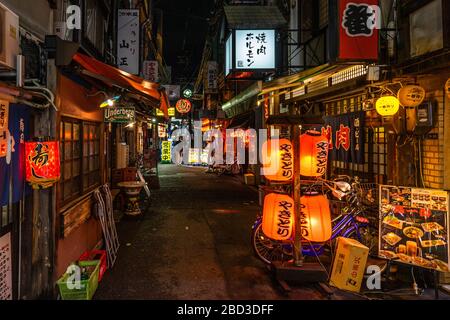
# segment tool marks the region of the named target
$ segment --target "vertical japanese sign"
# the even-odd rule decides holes
[[[10,197],[10,192],[12,192],[12,199],[13,203],[19,202],[25,192],[27,195],[30,191],[29,185],[25,185],[25,141],[29,139],[29,128],[30,116],[29,107],[18,104],[10,104],[10,109],[8,123],[8,127],[0,130],[0,177],[2,177],[2,181],[8,181],[12,180],[12,189],[10,189],[8,183],[0,183],[0,206],[8,205]]]
[[[164,163],[170,163],[171,161],[171,142],[169,141],[162,141],[161,152],[161,162]]]
[[[0,100],[0,131],[6,130],[8,128],[8,124],[9,106],[9,102],[4,100]]]
[[[378,60],[378,29],[381,21],[380,12],[378,4],[378,0],[340,0],[338,9],[339,21],[339,59],[350,60]]]
[[[118,61],[117,64],[120,69],[132,74],[138,74],[139,72],[139,10],[133,9],[118,9],[118,46],[117,57]]]
[[[235,30],[236,39],[235,58],[236,58],[235,65],[236,69],[275,69],[275,30]]]
[[[359,111],[336,116],[330,116],[324,117],[325,126],[321,130],[323,135],[327,136],[329,143],[329,147],[332,160],[335,160],[349,162],[360,164],[364,164],[365,159],[364,158],[364,136],[365,114],[363,111]]]
[[[217,75],[218,71],[217,62],[215,61],[209,61],[208,63],[206,80],[206,84],[205,88],[209,91],[215,91],[217,88]]]
[[[143,73],[144,79],[152,82],[156,82],[159,80],[158,67],[158,61],[154,60],[145,60],[143,63]]]
[[[11,244],[10,233],[8,233],[0,238],[0,300],[12,300],[12,278],[11,255]]]

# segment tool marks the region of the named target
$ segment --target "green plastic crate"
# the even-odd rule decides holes
[[[98,285],[99,272],[100,264],[100,260],[93,260],[89,261],[79,261],[78,265],[81,267],[96,266],[89,279],[80,281],[80,289],[69,289],[67,286],[67,280],[70,275],[66,273],[60,278],[57,282],[62,300],[91,300],[97,289]]]

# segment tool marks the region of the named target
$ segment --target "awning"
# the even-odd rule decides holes
[[[250,6],[240,5],[238,6],[225,6],[224,8],[225,14],[228,24],[231,29],[261,29],[265,28],[274,29],[284,27],[287,23],[277,6]]]
[[[262,81],[258,81],[251,86],[222,105],[222,109],[225,113],[228,118],[235,116],[241,113],[245,112],[253,106],[256,106],[256,97],[260,92],[262,88]]]
[[[156,83],[151,82],[104,63],[95,59],[80,53],[76,53],[73,58],[73,60],[82,66],[85,70],[83,73],[96,79],[100,80],[110,86],[115,85],[129,90],[145,96],[151,100],[156,101],[159,109],[163,112],[166,118],[168,118],[168,110],[170,103],[163,87]]]

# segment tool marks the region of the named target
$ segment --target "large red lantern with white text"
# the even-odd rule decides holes
[[[294,228],[294,201],[290,196],[283,194],[269,193],[264,199],[262,226],[263,233],[268,237],[274,240],[289,240],[292,236]]]
[[[292,143],[287,139],[274,139],[265,141],[262,147],[263,153],[262,151],[263,170],[265,178],[271,181],[278,181],[282,182],[291,180],[293,176],[294,156]],[[276,150],[272,150],[271,143],[278,144]]]
[[[310,130],[300,136],[300,174],[304,176],[313,177],[319,177],[325,174],[327,167],[328,153],[329,143],[327,137],[319,132]]]
[[[25,142],[26,168],[26,180],[35,188],[48,188],[60,179],[60,162],[59,143],[56,141],[49,141],[45,142]]]
[[[300,198],[300,219],[302,238],[303,238],[312,242],[323,242],[327,241],[331,238],[332,230],[332,226],[330,208],[328,199],[323,195],[320,194],[316,195],[305,195]]]

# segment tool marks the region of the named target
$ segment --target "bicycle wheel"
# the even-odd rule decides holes
[[[262,226],[261,221],[252,231],[252,238],[251,236],[253,250],[256,256],[265,263],[269,265],[276,261],[289,261],[293,259],[292,250],[292,246],[281,243],[283,242],[273,240],[264,235],[262,231]]]

